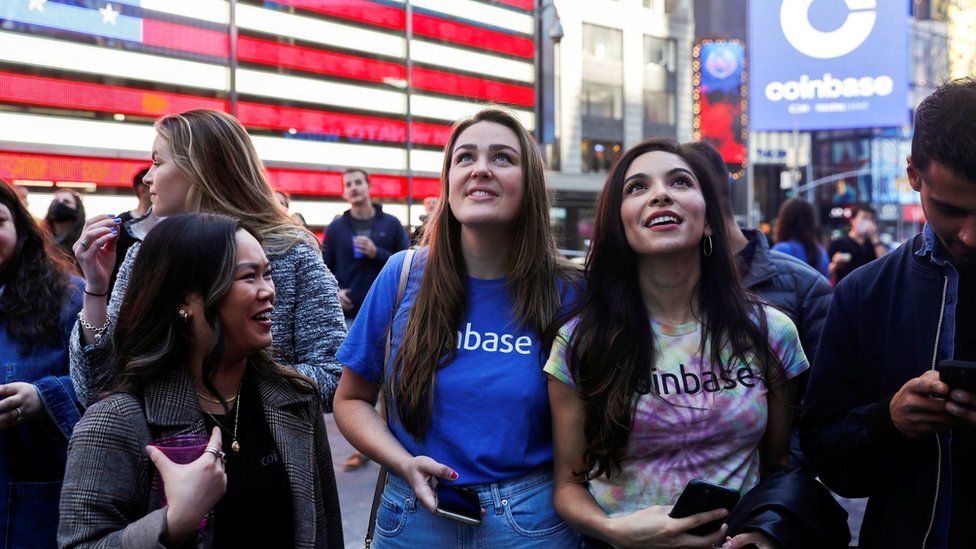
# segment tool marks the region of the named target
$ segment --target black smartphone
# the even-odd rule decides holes
[[[740,497],[739,492],[722,486],[706,482],[699,479],[692,479],[685,487],[669,514],[673,518],[684,518],[696,514],[722,508],[731,511],[737,503]],[[697,536],[703,536],[715,533],[721,526],[724,520],[718,520],[690,529],[688,533]]]
[[[939,372],[941,381],[949,385],[950,389],[959,389],[976,392],[976,362],[959,360],[943,360],[938,363],[937,371]]]
[[[482,510],[479,497],[475,492],[464,488],[438,484],[436,488],[437,501],[436,514],[469,525],[478,526],[482,525]]]

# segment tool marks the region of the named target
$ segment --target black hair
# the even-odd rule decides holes
[[[150,169],[149,167],[146,167],[137,172],[133,177],[132,184],[133,188],[139,188],[140,185],[144,185],[143,179],[148,173]]]
[[[911,155],[913,165],[921,172],[926,172],[933,161],[944,166],[956,175],[964,177],[972,182],[976,182],[976,156],[972,153],[976,144],[976,77],[965,77],[947,82],[922,101],[915,113]]]
[[[72,267],[68,257],[55,248],[49,236],[37,223],[20,200],[13,188],[0,179],[0,205],[6,206],[10,212],[16,232],[15,254],[0,268],[0,285],[5,286],[0,298],[0,317],[6,325],[7,331],[18,344],[20,352],[24,353],[38,341],[56,344],[61,338],[60,322],[65,303],[74,287],[69,278]]]

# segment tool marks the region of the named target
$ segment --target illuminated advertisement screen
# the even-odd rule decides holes
[[[747,129],[745,72],[745,48],[739,41],[716,41],[706,40],[695,46],[693,67],[694,97],[694,125],[695,139],[709,142],[720,152],[735,178],[739,177],[747,157],[746,136]]]
[[[751,130],[756,131],[776,131],[842,129],[904,126],[909,123],[908,90],[909,36],[908,3],[892,0],[764,0],[750,2],[750,70]]]

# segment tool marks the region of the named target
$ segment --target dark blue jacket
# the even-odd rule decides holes
[[[827,486],[844,497],[869,497],[860,536],[861,547],[931,547],[934,533],[947,526],[948,514],[944,497],[936,514],[936,501],[954,488],[947,481],[951,459],[947,432],[919,441],[907,439],[894,427],[889,410],[890,399],[906,382],[935,367],[939,360],[953,357],[957,273],[950,264],[938,256],[934,235],[928,226],[925,231],[891,253],[854,271],[837,285],[822,335],[804,402],[800,430],[803,451]]]
[[[65,469],[67,444],[75,425],[81,418],[80,407],[69,376],[67,347],[69,334],[82,304],[83,280],[73,278],[74,288],[62,312],[60,340],[58,344],[35,344],[24,350],[9,333],[4,319],[0,319],[0,383],[25,382],[34,384],[45,409],[35,417],[0,431],[0,547],[54,547],[56,543],[59,498]]]
[[[376,211],[370,236],[377,248],[376,258],[354,258],[352,240],[355,235],[351,214],[351,210],[347,210],[330,224],[326,231],[322,249],[324,262],[336,278],[340,289],[348,289],[354,306],[353,310],[346,312],[347,317],[355,317],[369,289],[391,255],[409,247],[410,243],[405,230],[396,217],[382,212],[381,204],[373,204]]]

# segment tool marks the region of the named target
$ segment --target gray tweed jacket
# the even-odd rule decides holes
[[[268,256],[272,266],[272,276],[276,289],[276,299],[272,316],[272,333],[275,358],[279,363],[290,366],[317,382],[325,412],[331,412],[333,398],[343,368],[334,356],[346,335],[345,321],[338,299],[338,286],[334,276],[325,266],[318,250],[305,243],[299,243],[284,253]],[[109,388],[117,372],[110,359],[112,344],[111,336],[129,280],[133,264],[141,243],[137,242],[131,246],[121,266],[108,305],[109,331],[97,342],[82,347],[80,323],[76,322],[69,340],[70,373],[79,401],[88,406],[97,400],[100,394]]]
[[[161,493],[155,486],[156,470],[145,451],[145,446],[154,438],[189,433],[206,434],[205,421],[186,370],[180,369],[144,389],[144,405],[130,393],[117,393],[91,406],[76,427],[70,440],[65,478],[61,494],[58,542],[59,547],[138,548],[161,547],[159,540],[166,527],[164,508],[157,508]],[[295,546],[303,548],[343,548],[340,510],[326,429],[320,403],[311,394],[299,392],[285,378],[256,376],[256,380],[265,418],[286,470],[293,502]],[[202,535],[196,541],[197,547],[208,547],[212,536]]]

